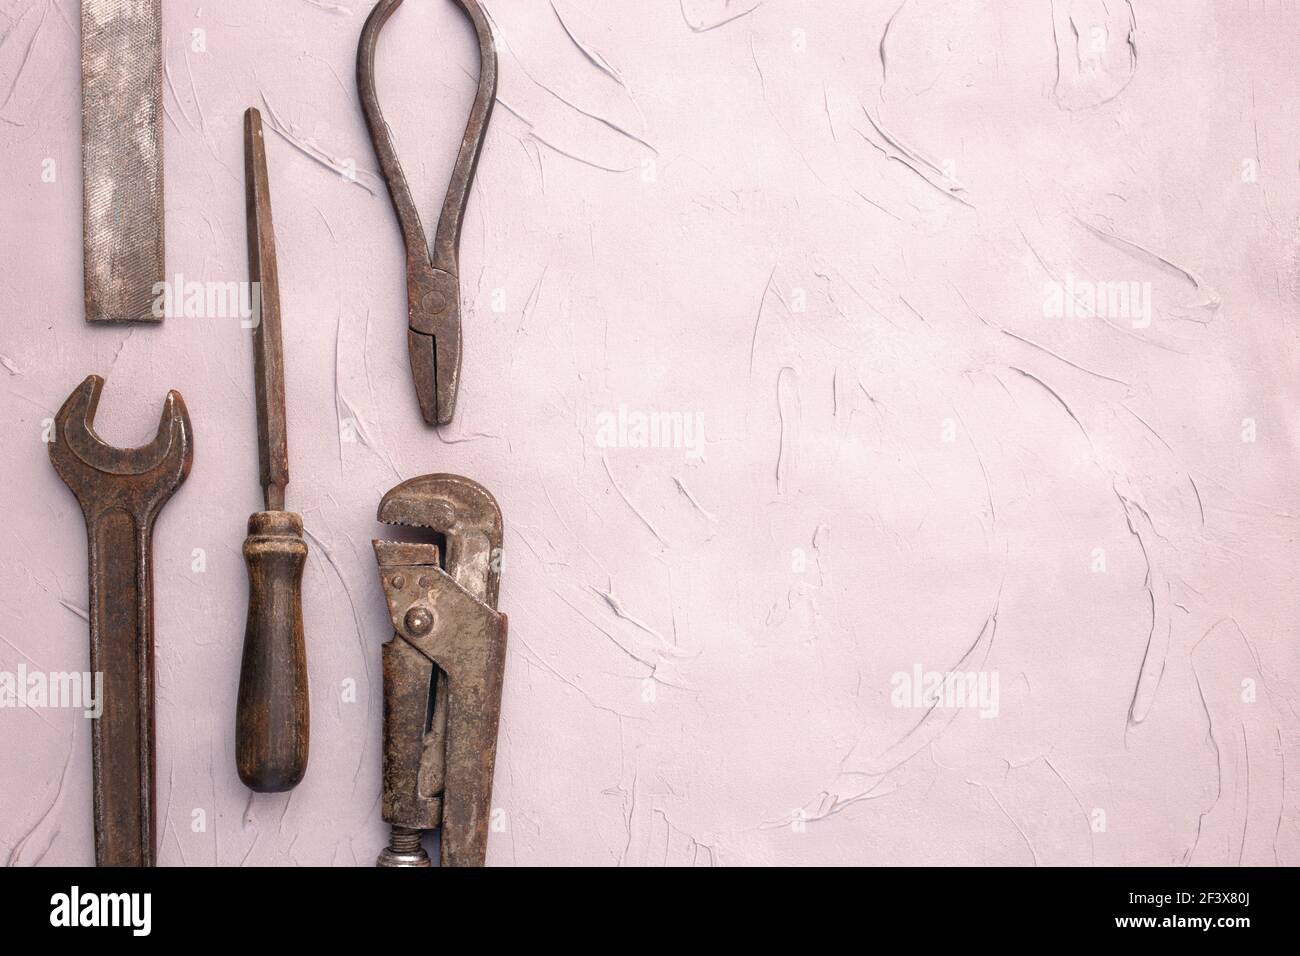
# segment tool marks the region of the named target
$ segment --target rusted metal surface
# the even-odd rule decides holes
[[[245,112],[245,149],[246,211],[249,279],[257,291],[255,299],[258,305],[252,332],[260,473],[266,511],[282,511],[285,504],[285,488],[289,482],[283,352],[278,271],[263,127],[260,112],[250,108]]]
[[[165,281],[163,193],[161,0],[81,0],[82,71],[83,248],[86,319],[90,322],[157,322],[164,316],[156,306],[156,284]]]
[[[374,546],[395,635],[383,648],[384,691],[383,818],[393,827],[390,844],[379,857],[379,866],[430,866],[430,860],[419,844],[421,832],[440,827],[442,866],[483,866],[486,854],[508,619],[495,610],[499,590],[502,520],[496,501],[481,485],[456,475],[428,475],[408,481],[391,490],[380,503],[378,518],[386,523],[425,528],[444,536],[445,556],[436,544],[375,541]]]
[[[249,583],[249,600],[236,715],[236,762],[241,781],[257,792],[283,792],[299,784],[306,771],[309,748],[309,695],[300,585],[308,551],[301,516],[284,510],[286,486],[289,482],[283,353],[278,274],[263,127],[259,111],[250,108],[245,114],[246,198],[250,281],[256,284],[258,309],[253,335],[254,366],[260,475],[266,510],[251,515],[243,548]]]
[[[55,417],[57,431],[49,451],[54,468],[76,496],[85,517],[88,539],[90,644],[90,671],[103,674],[104,709],[92,729],[94,832],[98,866],[154,866],[155,859],[154,650],[152,584],[152,531],[157,515],[190,471],[193,454],[192,430],[183,398],[175,390],[167,394],[156,438],[148,445],[125,450],[107,445],[95,434],[93,423],[104,380],[92,374],[72,393]]]
[[[497,57],[488,21],[477,0],[455,0],[474,25],[481,55],[478,88],[445,198],[432,249],[428,243],[424,228],[395,150],[390,131],[380,109],[375,86],[375,55],[380,32],[403,0],[379,0],[364,25],[358,48],[357,79],[362,107],[382,173],[386,181],[405,244],[409,316],[408,345],[417,398],[426,423],[447,424],[453,418],[462,358],[461,318],[458,253],[466,204],[496,97]]]

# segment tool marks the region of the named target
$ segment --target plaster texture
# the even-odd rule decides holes
[[[247,514],[259,509],[250,335],[236,316],[173,316],[156,328],[87,328],[82,317],[78,13],[70,0],[0,0],[0,367],[0,670],[56,673],[87,668],[84,524],[47,460],[45,423],[88,372],[108,377],[97,427],[121,446],[151,436],[167,388],[183,392],[196,428],[194,471],[157,523],[158,840],[163,865],[371,865],[385,838],[379,815],[380,645],[391,636],[370,544],[382,492],[422,472],[460,472],[492,489],[507,521],[501,603],[511,622],[489,859],[491,865],[998,864],[1300,864],[1300,586],[1300,348],[1299,8],[1292,2],[1133,0],[724,0],[487,0],[500,55],[500,95],[464,226],[465,364],[455,422],[438,432],[421,424],[407,368],[402,247],[358,105],[353,64],[368,0],[164,1],[167,271],[196,283],[246,280],[241,112],[257,105],[266,121],[282,291],[292,478],[287,497],[311,534],[304,594],[314,722],[307,779],[290,795],[251,797],[235,777],[233,723],[247,591],[241,548]],[[428,226],[435,220],[476,80],[471,27],[447,0],[408,0],[382,34],[380,97]],[[90,724],[77,709],[0,708],[0,858],[17,865],[91,863]],[[925,698],[927,673],[968,678],[977,701]]]

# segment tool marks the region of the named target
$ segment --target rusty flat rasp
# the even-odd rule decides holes
[[[156,322],[163,318],[155,285],[165,281],[162,130],[162,69],[160,0],[82,0],[82,127],[84,270],[86,318],[88,322]]]

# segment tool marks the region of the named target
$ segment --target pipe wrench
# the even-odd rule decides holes
[[[423,831],[441,827],[440,863],[444,866],[483,866],[486,853],[508,621],[497,609],[503,527],[499,507],[487,489],[464,477],[440,474],[414,478],[388,491],[378,509],[380,522],[428,529],[441,536],[445,544],[373,541],[381,580],[395,634],[383,648],[384,694],[383,819],[392,826],[390,845],[379,855],[379,867],[431,866],[420,841]]]

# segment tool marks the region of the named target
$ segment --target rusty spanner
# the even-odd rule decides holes
[[[385,523],[427,528],[444,536],[445,562],[437,544],[375,541],[374,546],[395,635],[383,648],[384,690],[383,818],[393,827],[389,845],[380,855],[379,866],[403,867],[432,865],[419,840],[423,831],[441,827],[441,863],[445,866],[483,866],[486,854],[508,619],[497,611],[503,519],[496,501],[480,484],[456,475],[429,475],[409,480],[389,491],[380,503],[378,518]]]
[[[101,866],[153,866],[155,861],[154,661],[151,536],[157,514],[190,472],[193,453],[192,430],[184,400],[176,390],[167,394],[157,435],[148,445],[127,450],[108,445],[97,436],[92,424],[105,380],[92,374],[71,394],[55,417],[56,433],[49,452],[55,470],[76,496],[84,515],[87,530],[89,578],[90,668],[104,675],[104,709],[92,730],[93,792],[96,863]]]
[[[477,92],[444,201],[432,250],[395,150],[390,129],[381,112],[375,87],[375,57],[379,34],[403,0],[380,0],[365,22],[358,46],[357,79],[361,104],[381,170],[386,181],[405,245],[408,299],[408,346],[417,399],[426,424],[449,424],[454,414],[462,356],[461,318],[458,252],[465,209],[496,96],[497,58],[489,24],[478,0],[455,0],[473,24],[479,44],[480,68]]]

